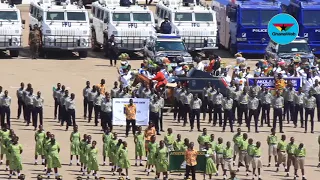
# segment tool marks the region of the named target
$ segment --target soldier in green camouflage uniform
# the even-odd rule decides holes
[[[30,30],[29,37],[29,42],[31,54],[31,58],[34,59],[36,59],[38,57],[38,53],[41,40],[40,30],[37,24],[36,23],[31,31]]]

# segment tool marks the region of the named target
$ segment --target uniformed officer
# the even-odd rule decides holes
[[[245,88],[239,97],[239,101],[238,118],[238,122],[240,127],[242,124],[242,119],[244,113],[245,118],[245,122],[249,121],[248,120],[248,110],[249,96],[246,89]]]
[[[61,91],[60,89],[59,93],[57,93],[57,101],[59,104],[59,109],[58,120],[59,118],[58,122],[61,122],[63,117],[62,112],[63,110],[64,112],[64,110],[61,103],[61,99],[65,94],[65,87],[63,84],[61,87]]]
[[[31,58],[34,59],[36,59],[38,56],[39,47],[41,42],[41,33],[39,28],[37,24],[35,24],[33,28],[34,29],[30,31],[29,36],[29,42],[31,54]]]
[[[213,86],[212,85],[211,89],[208,94],[209,101],[208,106],[209,119],[209,123],[211,123],[213,118],[213,109],[214,111],[213,97],[217,92]]]
[[[88,123],[90,123],[92,119],[92,114],[94,106],[94,100],[97,95],[98,91],[97,93],[97,89],[95,85],[93,85],[91,90],[88,94],[88,105],[89,107],[88,116],[89,114],[88,119]]]
[[[60,98],[59,94],[61,90],[61,83],[57,83],[57,87],[56,88],[55,87],[53,91],[54,105],[54,119],[57,119],[58,110],[60,109],[60,103],[59,99],[60,101],[59,97]],[[60,110],[59,113],[60,115]],[[59,115],[58,116],[59,118]]]
[[[26,106],[26,118],[27,126],[29,126],[31,119],[32,116],[33,118],[34,108],[34,100],[33,89],[31,88],[28,93],[27,91],[26,94],[24,98],[24,99]]]
[[[223,176],[225,180],[227,177],[226,172],[228,167],[229,171],[232,171],[233,169],[232,157],[233,153],[234,153],[232,148],[231,147],[231,142],[229,141],[226,143],[226,147],[223,152],[224,166],[224,171]]]
[[[233,132],[233,128],[234,114],[232,109],[233,107],[233,102],[234,102],[232,98],[231,99],[231,94],[229,94],[228,93],[227,98],[224,99],[222,103],[224,111],[224,119],[223,128],[223,132],[225,132],[225,128],[226,128],[227,121],[229,121],[230,131]]]
[[[194,94],[194,95],[190,103],[190,106],[192,110],[192,117],[190,119],[190,125],[191,129],[190,132],[193,131],[195,118],[196,118],[197,122],[197,128],[199,132],[201,131],[200,126],[200,110],[202,106],[202,102],[200,98],[198,98],[198,94]]]
[[[273,99],[272,101],[273,111],[274,109],[273,115],[274,113],[273,118],[273,129],[276,129],[277,118],[279,120],[280,132],[281,133],[283,133],[283,124],[282,120],[283,114],[282,115],[283,110],[282,109],[284,105],[284,98],[280,95],[280,91],[276,91],[276,95]]]
[[[288,83],[287,87],[284,92],[284,100],[285,98],[284,110],[285,112],[283,113],[286,113],[288,125],[290,122],[290,121],[294,121],[294,104],[295,106],[294,101],[295,91],[292,84],[290,83],[292,82]]]
[[[102,102],[101,107],[101,121],[103,130],[106,130],[108,126],[111,132],[113,128],[112,121],[112,103],[110,98],[110,94],[108,93],[105,94],[105,98]]]
[[[271,165],[271,157],[274,156],[275,166],[277,166],[277,161],[278,163],[277,157],[278,159],[277,155],[278,157],[277,149],[278,141],[275,130],[274,128],[271,128],[271,133],[267,138],[267,143],[269,148],[268,151],[268,167],[272,166]]]
[[[118,86],[118,82],[116,81],[114,82],[114,86],[111,90],[111,91],[110,95],[111,93],[111,98],[116,98],[117,97],[117,93],[119,90]]]
[[[283,134],[281,137],[281,139],[278,143],[277,147],[278,159],[276,172],[280,171],[279,170],[279,168],[281,164],[283,165],[285,170],[286,170],[287,155],[286,151],[287,147],[286,139],[286,135]]]
[[[193,94],[189,92],[189,89],[187,88],[186,87],[184,95],[183,93],[182,95],[183,105],[184,105],[183,116],[184,121],[183,126],[187,126],[186,125],[188,121],[188,116],[190,120],[191,116],[191,109],[190,104],[193,97]]]
[[[316,106],[316,99],[313,95],[312,97],[312,93],[313,92],[309,91],[309,95],[308,96],[304,98],[305,115],[305,133],[307,133],[308,116],[310,115],[311,121],[311,133],[314,133],[314,110]]]
[[[318,121],[320,121],[320,88],[319,81],[320,80],[316,79],[314,85],[311,89],[311,92],[312,90],[314,97],[315,95],[317,106],[317,113]]]
[[[295,145],[295,141],[294,137],[291,137],[290,140],[290,142],[288,143],[286,151],[288,155],[287,162],[287,166],[286,173],[287,171],[286,177],[289,177],[290,167],[291,165],[295,166],[295,158],[294,156],[295,150],[297,147],[296,143]]]
[[[217,123],[217,119],[219,115],[219,126],[222,127],[222,104],[223,96],[220,92],[220,88],[218,88],[216,92],[213,96],[212,99],[213,99],[214,111],[214,117],[213,124],[215,127]]]
[[[94,98],[94,104],[95,120],[95,126],[97,126],[99,122],[99,120],[98,120],[100,115],[101,107],[102,100],[104,99],[104,95],[99,93],[101,92],[99,91],[97,91],[97,93],[95,97]]]
[[[118,98],[120,98],[122,93],[123,93],[123,86],[121,83],[119,86],[119,90],[117,91],[116,96]],[[141,98],[141,97],[140,96],[140,98]]]
[[[186,92],[185,86],[184,88],[183,86],[179,94],[179,106],[178,119],[178,123],[180,123],[180,117],[183,121],[184,117],[184,109],[185,111],[184,106],[184,99]]]
[[[208,111],[208,104],[209,100],[208,97],[209,93],[211,90],[211,82],[208,82],[207,86],[203,88],[202,96],[203,100],[201,110],[202,108],[203,116],[203,120],[205,120],[207,111]]]
[[[161,24],[160,29],[160,33],[165,34],[171,34],[172,29],[171,25],[171,21],[170,23],[168,16],[166,16],[165,19]]]
[[[25,86],[23,82],[20,83],[20,87],[17,91],[16,94],[18,101],[18,106],[17,119],[19,119],[22,112],[23,112],[23,113],[25,117],[25,107],[23,99],[24,87]]]
[[[254,94],[257,95],[258,95],[261,90],[261,87],[257,85],[257,80],[254,80],[254,84],[250,87],[250,91],[249,95],[252,97]]]
[[[234,165],[235,165],[236,157],[240,152],[239,147],[240,143],[243,139],[242,132],[241,134],[241,130],[240,128],[237,129],[237,133],[233,136],[234,148],[233,164]]]
[[[256,142],[256,146],[253,152],[253,160],[252,164],[253,170],[253,176],[254,174],[253,179],[257,178],[255,177],[256,175],[256,168],[258,172],[258,179],[261,180],[261,173],[262,163],[261,159],[262,159],[261,157],[262,153],[261,148],[261,144],[258,140],[258,142]]]
[[[271,127],[270,120],[270,108],[272,101],[272,95],[269,90],[268,88],[264,88],[264,93],[263,93],[261,98],[262,108],[261,126],[262,128],[263,126],[264,121],[268,126],[269,127]]]
[[[161,95],[159,91],[156,95],[154,92],[154,89],[152,89],[152,94],[155,94],[151,96],[151,99],[154,99],[155,96],[157,96],[160,106],[159,119],[159,124],[161,133],[162,132],[164,132],[163,127],[163,113],[165,104],[165,100],[164,99]]]
[[[159,117],[160,105],[158,99],[158,97],[155,97],[150,103],[150,118],[153,123],[155,126],[156,132],[157,130],[157,135],[160,135],[159,128]]]
[[[12,97],[8,96],[8,91],[6,90],[5,89],[4,93],[5,94],[0,97],[1,114],[1,126],[3,127],[5,119],[6,117],[6,121],[9,128],[10,128],[10,118],[11,112],[10,108],[11,102],[11,98]]]
[[[234,121],[237,117],[238,120],[238,116],[236,117],[235,115],[238,114],[239,114],[239,98],[242,93],[240,90],[239,84],[235,84],[235,89],[232,94],[233,104],[232,110],[234,114],[234,118],[233,119]],[[236,112],[237,110],[237,114]]]
[[[299,148],[296,148],[294,153],[295,157],[295,167],[294,178],[295,180],[298,176],[297,173],[298,169],[301,169],[302,176],[302,180],[306,180],[305,175],[305,169],[304,171],[305,162],[306,150],[303,143],[300,143],[298,147]]]
[[[66,107],[66,101],[70,98],[69,96],[69,92],[70,91],[66,90],[65,89],[64,94],[60,99],[61,111],[61,126],[65,125],[64,124],[64,122],[67,122],[68,123],[69,116],[68,115],[68,111],[67,111],[68,109]]]
[[[38,90],[37,95],[33,100],[34,100],[34,105],[33,122],[34,130],[35,132],[38,126],[37,120],[38,118],[38,114],[39,116],[39,121],[41,126],[43,126],[43,108],[44,100],[42,96],[41,98],[41,92],[39,91]]]
[[[113,66],[113,62],[111,61],[114,61],[114,66],[116,66],[117,61],[119,52],[118,43],[116,41],[114,34],[112,34],[108,40],[107,43],[108,48],[106,48],[107,52],[105,52],[105,55],[109,55],[108,56],[110,60],[110,66]]]
[[[252,98],[250,98],[250,100],[248,104],[249,114],[247,122],[248,132],[250,132],[251,122],[252,117],[253,115],[255,126],[255,131],[256,133],[260,132],[258,130],[258,118],[259,114],[258,110],[259,104],[259,99],[258,99],[256,94],[253,94]]]
[[[86,86],[83,90],[83,99],[84,115],[84,119],[86,119],[87,115],[88,110],[89,112],[88,103],[88,97],[89,93],[91,90],[90,85],[90,81],[86,81]]]
[[[129,87],[125,87],[123,90],[123,93],[121,94],[121,98],[132,98],[132,96],[129,91]]]
[[[179,98],[181,90],[182,92],[181,82],[178,82],[176,87],[174,89],[174,122],[177,118],[177,115],[181,115],[179,113],[179,107],[181,106],[180,103]],[[180,119],[179,117],[178,119]]]
[[[215,148],[216,156],[216,161],[217,171],[216,176],[218,176],[218,172],[219,166],[220,164],[222,168],[222,170],[224,170],[224,166],[223,155],[225,147],[223,143],[223,140],[220,136],[218,139],[218,143]]]
[[[65,100],[65,106],[68,118],[67,121],[66,126],[66,130],[68,130],[68,127],[71,126],[76,126],[75,115],[76,114],[75,109],[76,104],[75,99],[75,94],[73,93],[71,93],[70,97]]]
[[[245,132],[243,135],[243,138],[239,145],[239,149],[240,151],[239,156],[239,160],[238,167],[237,171],[239,171],[241,166],[243,166],[247,164],[247,151],[249,143],[248,142],[248,136]]]
[[[303,92],[301,87],[300,87],[298,92],[295,95],[294,101],[295,103],[295,114],[294,118],[295,116],[294,123],[295,127],[297,127],[298,118],[298,114],[300,114],[300,122],[302,129],[304,126],[303,122],[304,116],[303,118],[304,113],[303,115],[304,108],[303,106],[305,94]]]

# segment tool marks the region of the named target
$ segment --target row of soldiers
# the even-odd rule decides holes
[[[277,121],[279,121],[280,128],[280,132],[283,132],[283,120],[287,117],[288,124],[292,120],[295,128],[296,128],[298,123],[298,115],[300,115],[300,123],[302,128],[304,127],[307,133],[307,124],[309,116],[311,120],[311,132],[314,133],[314,114],[315,108],[320,109],[320,86],[316,80],[314,87],[308,92],[303,92],[301,88],[296,92],[292,84],[289,82],[287,86],[283,91],[276,91],[274,96],[268,88],[258,86],[256,82],[250,87],[246,87],[242,90],[240,90],[239,85],[232,83],[227,93],[226,97],[221,93],[219,88],[216,88],[209,83],[204,89],[203,91],[201,103],[196,104],[192,103],[199,97],[192,94],[185,86],[184,88],[180,82],[174,90],[174,96],[175,100],[174,107],[174,120],[178,119],[179,123],[181,118],[186,126],[188,115],[191,122],[195,121],[194,116],[199,116],[198,112],[202,111],[204,120],[208,111],[209,117],[209,123],[213,123],[213,127],[218,123],[225,130],[226,125],[228,120],[230,125],[231,131],[233,131],[233,125],[236,119],[240,127],[243,122],[243,116],[249,132],[252,117],[253,117],[255,126],[255,131],[259,132],[258,127],[260,113],[261,117],[260,128],[266,123],[271,128],[270,113],[271,108],[273,108],[273,128],[276,128]],[[224,123],[222,120],[222,115],[224,111]],[[196,121],[200,121],[198,117]],[[219,123],[217,121],[219,117]]]

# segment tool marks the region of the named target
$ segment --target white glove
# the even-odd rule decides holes
[[[209,154],[205,154],[205,157],[209,157],[210,155]]]

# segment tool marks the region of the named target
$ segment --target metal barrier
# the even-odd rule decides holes
[[[22,36],[20,35],[0,35],[0,47],[5,47],[10,48],[10,47],[14,48],[17,47],[21,47],[22,45]],[[13,46],[14,41],[13,43],[12,39],[15,38],[17,38],[18,41],[15,42],[19,42],[19,45],[17,45]]]
[[[187,37],[182,37],[183,40],[187,48],[200,48],[209,47],[213,47],[213,48],[217,46],[217,41],[212,42],[211,43],[209,42],[208,41],[209,38],[215,38],[217,40],[217,36],[191,36]],[[208,46],[209,43],[215,45],[213,46]]]
[[[145,45],[146,41],[146,39],[150,36],[115,36],[116,40],[120,47],[118,48],[123,49],[132,50],[143,49]]]
[[[90,39],[88,35],[87,37],[86,42],[86,45],[80,45],[83,43],[82,40],[85,37],[81,36],[77,36],[61,35],[44,35],[42,41],[43,46],[46,47],[51,48],[49,47],[56,48],[90,48],[91,46],[91,37]],[[49,40],[50,39],[52,40]]]

